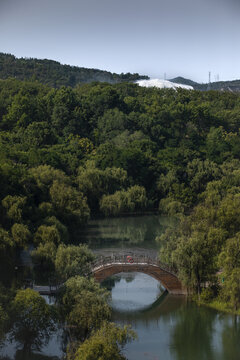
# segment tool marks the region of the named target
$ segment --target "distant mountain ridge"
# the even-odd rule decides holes
[[[175,78],[168,81],[170,81],[174,83],[188,85],[192,86],[195,90],[199,90],[203,91],[212,90],[229,91],[236,92],[240,92],[240,80],[227,81],[223,81],[213,82],[209,84],[208,83],[202,84],[193,81],[189,79],[186,79],[182,77],[177,77]]]
[[[78,84],[82,83],[99,82],[107,82],[111,84],[125,82],[135,82],[139,80],[150,80],[149,76],[136,73],[119,74],[97,69],[65,65],[53,60],[30,58],[18,58],[13,55],[0,52],[0,79],[6,79],[10,77],[16,78],[20,80],[26,80],[35,79],[46,85],[57,88],[61,86],[69,86],[74,87]],[[237,92],[240,92],[240,80],[211,82],[211,84],[206,83],[202,84],[180,76],[173,79],[168,80],[173,83],[185,85],[194,87],[193,89],[202,91],[213,90]]]
[[[55,87],[59,87],[64,85],[73,87],[80,83],[87,83],[96,81],[113,83],[126,82],[132,82],[143,79],[149,79],[149,77],[145,75],[140,75],[137,73],[133,74],[129,73],[123,74],[118,74],[107,71],[67,65],[63,65],[56,61],[45,59],[42,60],[33,58],[18,58],[10,54],[0,53],[0,79],[4,79],[12,77],[22,80],[35,79],[47,85]]]

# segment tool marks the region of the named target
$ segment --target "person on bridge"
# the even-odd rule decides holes
[[[134,261],[132,257],[131,256],[127,256],[127,260],[129,263],[133,263]]]

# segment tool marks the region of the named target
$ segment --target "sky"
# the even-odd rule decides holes
[[[229,80],[240,79],[240,0],[0,0],[0,52],[10,53],[18,57],[29,57],[53,59],[65,64],[105,70],[118,73],[125,72],[139,73],[148,75],[152,78],[163,78],[165,72],[168,79],[178,76],[182,76],[200,82],[208,82],[208,72],[211,71],[211,81],[216,80],[218,75],[220,80]]]

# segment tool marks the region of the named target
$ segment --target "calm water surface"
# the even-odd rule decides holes
[[[112,293],[113,321],[119,324],[131,324],[138,335],[138,339],[126,346],[125,354],[129,360],[240,360],[240,318],[212,310],[205,307],[199,307],[188,301],[186,297],[168,296],[159,282],[145,274],[139,273],[121,273],[105,281],[104,285],[110,289]],[[157,216],[140,217],[100,220],[91,221],[89,227],[82,232],[82,238],[90,242],[91,246],[95,251],[106,253],[114,251],[125,251],[125,249],[136,251],[152,252],[156,253],[159,245],[154,238],[159,235],[169,226],[174,226],[174,220]],[[32,353],[30,360],[61,360],[64,355],[65,342],[63,330],[59,329],[51,337],[49,343],[38,352]],[[0,360],[22,360],[19,344],[6,340],[2,347],[0,345]]]
[[[176,226],[177,222],[175,218],[156,215],[146,215],[144,216],[136,216],[115,218],[91,220],[86,228],[81,231],[80,236],[80,241],[87,242],[92,249],[105,248],[115,248],[113,247],[122,248],[137,247],[155,249],[159,247],[159,243],[155,241],[156,237],[160,236],[167,228]]]
[[[194,303],[187,301],[186,297],[166,295],[159,286],[158,282],[147,275],[139,273],[131,273],[131,282],[125,274],[120,274],[113,278],[115,280],[112,290],[112,295],[113,317],[114,321],[120,324],[131,324],[133,329],[137,332],[139,339],[127,345],[125,353],[129,360],[240,360],[240,318],[238,317],[218,312],[203,306],[199,307]]]

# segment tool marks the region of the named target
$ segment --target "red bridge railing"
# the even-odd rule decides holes
[[[157,259],[156,258],[154,259],[148,256],[140,255],[135,256],[133,255],[113,255],[111,256],[101,256],[96,259],[91,265],[92,273],[105,267],[115,265],[137,265],[141,266],[142,265],[144,266],[149,265],[156,266],[162,269],[163,270],[168,272],[175,276],[177,276],[176,272],[169,266],[168,265],[161,262]]]

